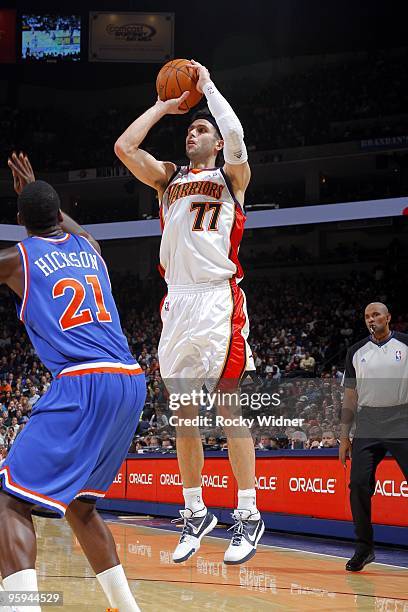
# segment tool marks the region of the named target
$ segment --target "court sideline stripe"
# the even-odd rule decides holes
[[[261,544],[262,547],[280,550],[311,554],[315,555],[341,559],[346,559],[349,557],[344,557],[337,555],[305,550],[272,545],[268,544]],[[131,523],[119,521],[112,521],[108,520],[105,522],[109,522],[117,524],[124,524],[133,527],[141,527],[145,529],[151,529],[161,531],[166,531],[170,533],[179,533],[171,529],[162,528],[156,527],[150,527],[142,525],[135,525]],[[404,566],[390,564],[378,562],[374,561],[372,565],[380,565],[382,566],[408,570],[408,567]],[[219,540],[225,540],[227,539],[222,537],[218,536],[207,535],[204,537]]]

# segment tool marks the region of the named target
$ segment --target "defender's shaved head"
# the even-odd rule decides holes
[[[41,180],[37,180],[26,185],[18,197],[17,204],[19,215],[19,222],[25,225],[28,230],[39,231],[55,227],[58,223],[58,217],[60,209],[60,199],[54,188],[47,182]]]

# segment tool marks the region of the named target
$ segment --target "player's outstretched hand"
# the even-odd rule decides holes
[[[339,454],[339,458],[344,467],[346,467],[346,461],[347,457],[351,458],[351,443],[349,438],[341,438],[340,441]]]
[[[17,155],[14,151],[8,161],[8,165],[11,170],[13,177],[14,189],[18,195],[20,194],[26,185],[35,181],[35,176],[30,162],[27,156],[21,152]]]
[[[182,109],[181,110],[180,106],[188,97],[190,93],[189,91],[186,91],[178,98],[171,99],[163,101],[158,98],[156,104],[167,114],[183,114],[188,112],[190,108]]]
[[[190,60],[190,64],[191,68],[195,69],[197,73],[198,80],[196,85],[196,89],[201,93],[203,93],[203,88],[205,84],[211,81],[210,74],[207,68],[198,62],[194,60]]]

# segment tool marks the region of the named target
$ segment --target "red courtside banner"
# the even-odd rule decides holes
[[[155,459],[150,460],[136,459],[127,459],[126,499],[146,501],[157,501],[157,463]],[[171,464],[176,461],[172,459],[167,462]]]
[[[176,459],[156,459],[157,479],[157,501],[164,503],[175,503],[177,504],[184,503],[182,493],[182,481],[179,471],[178,464]]]
[[[315,455],[294,457],[276,456],[257,457],[256,466],[256,482],[258,506],[261,511],[308,516],[326,519],[351,520],[348,485],[350,473],[350,462],[345,470],[336,457],[319,457],[317,450]],[[107,498],[118,497],[125,493],[125,499],[174,504],[182,504],[182,484],[176,458],[167,458],[145,459],[127,459],[126,464],[126,491],[124,492],[123,481],[114,483],[108,493]],[[408,527],[408,485],[395,461],[387,458],[380,465],[377,471],[377,480],[373,504],[373,519],[375,523]],[[227,458],[216,458],[206,457],[202,480],[204,499],[209,506],[233,508],[236,502],[236,484]]]
[[[396,462],[390,458],[386,458],[380,464],[377,470],[375,491],[372,503],[372,518],[374,523],[385,524],[399,526],[408,526],[408,485],[403,475]],[[351,513],[348,495],[346,501],[346,519],[351,521]],[[349,467],[347,477],[349,478]]]
[[[387,459],[380,464],[377,473],[377,479],[374,497],[373,498],[373,520],[375,523],[408,526],[408,484],[397,464],[393,459]]]
[[[11,9],[0,9],[0,63],[16,63],[16,11]]]
[[[121,467],[114,481],[108,491],[105,497],[113,499],[126,499],[126,462],[124,462]]]
[[[155,501],[163,503],[172,503],[176,504],[183,503],[182,488],[182,483],[176,458],[164,459],[127,459],[127,499],[132,499],[144,501]],[[229,462],[222,459],[208,458],[205,462],[202,478],[203,494],[206,503],[211,506],[232,507],[234,503],[235,483]]]
[[[236,502],[236,486],[235,481],[229,461],[224,459],[212,458],[205,458],[204,467],[202,477],[203,497],[206,504],[213,507],[228,507],[233,508]]]
[[[261,459],[257,460],[258,488],[263,474],[267,481],[272,477],[276,477],[276,491],[259,491],[259,507],[266,511],[283,513],[300,514],[318,518],[345,519],[345,478],[344,469],[338,460],[326,461],[321,458],[311,458],[297,457],[289,458],[283,457],[275,460]]]

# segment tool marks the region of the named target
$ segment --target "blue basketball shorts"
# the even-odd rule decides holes
[[[3,489],[12,495],[54,511],[63,517],[69,504],[76,498],[85,497],[94,499],[103,497],[116,476],[127,454],[145,402],[146,386],[144,374],[96,373],[55,378],[46,394],[34,405],[31,417],[24,429],[18,435],[4,463],[0,468],[0,481]]]

